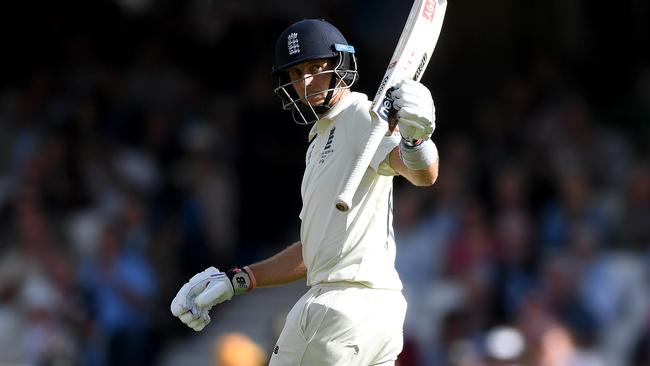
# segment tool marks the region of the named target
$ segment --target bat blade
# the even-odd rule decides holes
[[[371,110],[376,113],[381,120],[388,122],[388,113],[392,106],[392,102],[386,96],[390,87],[400,80],[407,79],[420,80],[429,62],[440,35],[447,4],[447,0],[416,0],[413,5],[406,23],[383,78],[373,100]]]
[[[390,93],[392,86],[403,79],[420,80],[429,62],[440,35],[447,5],[447,0],[415,0],[396,47],[371,105],[371,112],[374,124],[368,139],[361,154],[355,162],[353,169],[335,203],[337,210],[345,212],[351,208],[353,197],[369,164],[381,141],[389,129],[390,112],[392,108],[392,99]]]

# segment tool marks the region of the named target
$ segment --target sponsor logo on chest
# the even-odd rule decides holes
[[[318,163],[319,165],[324,163],[329,156],[334,152],[334,148],[333,150],[332,145],[334,139],[334,135],[336,127],[332,127],[332,128],[329,133],[327,140],[322,152],[321,153]]]

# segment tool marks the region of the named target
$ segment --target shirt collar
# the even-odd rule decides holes
[[[319,134],[324,133],[334,120],[348,107],[358,101],[364,100],[368,98],[364,94],[356,92],[351,92],[345,96],[340,100],[328,111],[323,115],[320,118],[314,125],[311,130],[308,137],[308,141],[311,141],[315,135]]]

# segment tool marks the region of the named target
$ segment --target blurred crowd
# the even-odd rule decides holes
[[[29,1],[10,10],[34,16],[33,27],[23,30],[22,41],[8,44],[15,64],[1,72],[5,81],[0,92],[0,365],[153,365],[166,343],[190,333],[168,315],[168,305],[180,283],[211,264],[222,269],[265,257],[297,238],[300,182],[307,130],[293,123],[273,94],[270,73],[275,36],[289,23],[302,17],[325,17],[340,27],[360,50],[360,90],[371,94],[392,51],[363,29],[376,26],[371,15],[357,22],[350,15],[375,2],[359,1],[346,10],[341,2],[253,2],[255,15],[244,2],[199,0],[182,2],[121,1],[73,2],[76,13],[50,5],[32,15]],[[442,39],[438,72],[431,70],[424,81],[431,87],[438,110],[438,128],[433,135],[441,154],[440,180],[430,189],[413,188],[396,178],[395,224],[398,247],[397,264],[409,303],[401,366],[439,365],[650,366],[650,69],[648,42],[640,47],[641,56],[620,72],[630,82],[603,86],[619,89],[596,93],[573,63],[591,54],[576,56],[561,50],[532,53],[518,70],[494,69],[482,79],[465,65],[484,60],[455,60],[453,42]],[[393,9],[381,1],[367,13],[385,17]],[[12,12],[4,11],[5,25],[17,23]],[[449,20],[449,36],[463,28]],[[398,33],[404,17],[394,17]]]
[[[488,99],[478,110],[475,135],[453,134],[440,139],[441,173],[435,189],[424,191],[405,188],[397,193],[395,213],[398,249],[397,263],[409,303],[407,334],[421,359],[412,364],[446,365],[451,359],[455,365],[479,365],[471,357],[481,358],[488,350],[487,337],[495,327],[514,327],[527,346],[512,362],[529,365],[650,365],[650,270],[650,168],[646,149],[641,155],[618,130],[600,125],[588,103],[580,94],[570,90],[555,90],[549,99],[540,97],[547,94],[532,79],[514,81],[505,87],[503,96],[508,103]]]

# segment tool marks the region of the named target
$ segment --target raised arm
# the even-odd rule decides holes
[[[438,174],[439,160],[436,158],[427,166],[420,169],[409,169],[400,156],[400,147],[397,147],[391,151],[389,158],[390,164],[393,169],[408,180],[411,183],[416,186],[431,186],[437,180]],[[434,155],[437,157],[437,150]],[[435,145],[433,145],[434,149]]]
[[[393,93],[394,100],[393,105],[397,111],[397,125],[402,138],[401,144],[390,152],[389,161],[392,168],[416,186],[430,186],[436,181],[438,174],[439,161],[437,148],[431,140],[431,136],[435,128],[435,108],[430,91],[421,83],[411,80],[404,80],[397,84]]]

